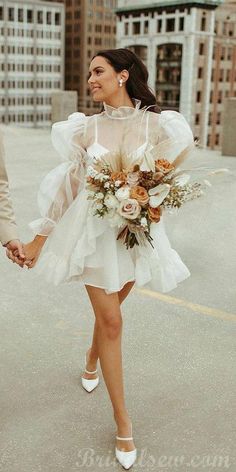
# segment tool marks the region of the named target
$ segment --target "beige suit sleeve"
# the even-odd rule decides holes
[[[8,180],[4,160],[4,156],[3,137],[0,131],[0,240],[3,245],[12,240],[18,238],[17,231],[14,214],[9,192]]]

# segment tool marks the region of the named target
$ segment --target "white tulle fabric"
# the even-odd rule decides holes
[[[56,123],[52,126],[52,142],[63,162],[45,176],[38,191],[38,202],[41,218],[31,222],[30,226],[34,233],[48,236],[34,270],[56,285],[75,280],[90,285],[102,288],[109,294],[118,291],[129,281],[135,281],[136,286],[164,292],[174,289],[178,283],[189,277],[190,272],[178,254],[171,246],[165,231],[163,216],[160,222],[151,224],[151,236],[153,237],[154,249],[150,246],[136,246],[128,250],[120,240],[117,241],[118,228],[111,228],[107,220],[95,217],[90,213],[91,200],[87,200],[87,192],[85,186],[87,165],[92,165],[95,156],[104,155],[110,151],[122,150],[129,158],[129,165],[145,162],[145,168],[151,167],[154,158],[165,157],[173,162],[183,150],[189,151],[193,145],[193,136],[190,128],[182,114],[172,111],[164,111],[160,114],[152,113],[145,108],[140,109],[140,100],[134,99],[134,107],[124,107],[114,108],[104,103],[104,111],[96,116],[86,116],[82,113],[75,113],[69,116],[68,120]]]

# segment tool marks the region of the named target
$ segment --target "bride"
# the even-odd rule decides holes
[[[123,379],[121,342],[122,334],[122,320],[121,305],[130,292],[134,284],[164,292],[170,291],[190,275],[189,270],[171,245],[166,234],[162,215],[159,222],[150,223],[153,245],[137,246],[127,249],[121,241],[117,239],[118,227],[109,225],[106,218],[98,218],[91,213],[91,205],[85,185],[87,168],[95,163],[102,156],[108,160],[115,171],[120,172],[124,166],[140,165],[141,170],[149,170],[154,145],[160,156],[172,161],[183,151],[193,144],[193,134],[183,115],[174,111],[160,111],[155,97],[148,87],[148,71],[137,55],[127,49],[112,49],[98,52],[90,62],[88,83],[94,102],[101,102],[103,106],[100,113],[89,116],[75,112],[65,121],[55,123],[52,128],[52,142],[63,162],[46,176],[40,186],[38,197],[41,218],[29,223],[35,234],[34,240],[24,245],[26,260],[25,264],[56,285],[64,282],[77,281],[84,285],[92,305],[95,317],[94,329],[91,346],[86,353],[82,384],[88,393],[99,385],[97,366],[98,358],[113,408],[114,419],[117,427],[115,453],[117,459],[127,470],[134,464],[137,454],[133,436],[131,419],[126,406]],[[113,160],[116,152],[122,153],[126,162],[119,163]],[[7,256],[20,264],[20,256],[9,252]]]

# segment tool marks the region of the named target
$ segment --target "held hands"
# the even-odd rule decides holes
[[[8,247],[12,242],[12,241],[6,245],[7,249],[6,253],[8,258],[17,263],[22,269],[26,265],[28,269],[33,268],[37,261],[40,254],[42,248],[47,238],[47,236],[36,235],[33,241],[23,245],[23,249],[19,247]]]
[[[29,269],[34,267],[38,259],[43,246],[47,238],[48,237],[44,236],[37,235],[34,240],[24,245],[25,256],[26,256],[25,264],[28,268]]]
[[[12,260],[13,263],[17,263],[18,265],[22,267],[24,266],[25,256],[23,245],[18,239],[17,239],[9,241],[7,244],[3,245],[6,247],[6,254],[8,258]]]

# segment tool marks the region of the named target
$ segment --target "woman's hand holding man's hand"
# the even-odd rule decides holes
[[[19,266],[24,267],[25,264],[28,268],[28,269],[33,268],[37,261],[43,246],[46,241],[47,237],[48,236],[36,235],[36,237],[30,242],[26,244],[23,244],[24,259],[22,259],[21,255],[18,249],[16,249],[12,251],[7,250],[7,255],[12,261],[17,263]]]
[[[26,244],[24,244],[25,260],[25,264],[29,269],[34,267],[37,261],[43,246],[47,238],[48,237],[44,236],[37,235],[34,240]]]

